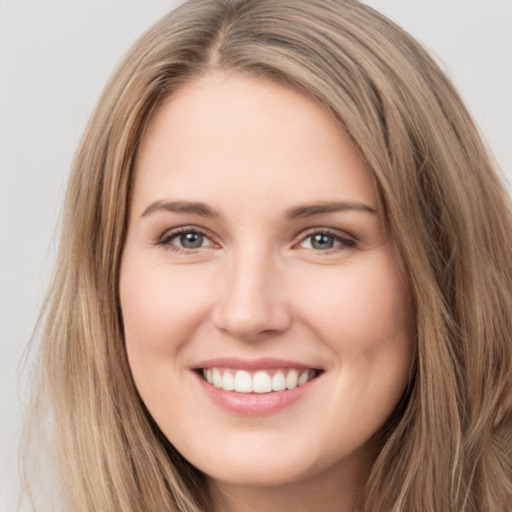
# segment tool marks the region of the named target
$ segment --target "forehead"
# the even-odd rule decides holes
[[[373,184],[357,151],[331,115],[318,102],[291,88],[266,79],[238,75],[218,73],[199,78],[183,86],[164,103],[151,121],[140,149],[136,165],[135,196],[153,196],[157,194],[186,195],[188,199],[204,201],[206,193],[214,197],[228,187],[248,199],[257,194],[270,200],[283,200],[283,194],[292,202],[305,202],[315,196],[320,200],[334,200],[347,199],[375,203]]]

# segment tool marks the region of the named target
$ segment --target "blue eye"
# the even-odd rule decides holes
[[[337,242],[334,237],[326,234],[319,233],[311,236],[310,239],[312,248],[319,250],[331,249]]]
[[[189,232],[187,233],[183,233],[174,237],[173,240],[178,238],[180,245],[184,248],[191,249],[195,249],[200,247],[203,245],[204,237],[202,234],[195,232]]]
[[[315,232],[308,235],[301,241],[301,246],[308,249],[312,249],[318,251],[326,251],[338,248],[341,250],[356,246],[356,242],[349,238],[343,237],[338,234],[320,231],[321,232]]]
[[[192,250],[199,249],[203,247],[207,247],[212,245],[211,240],[204,234],[197,230],[187,228],[181,229],[166,233],[161,239],[159,243],[160,244],[177,251],[184,250]]]

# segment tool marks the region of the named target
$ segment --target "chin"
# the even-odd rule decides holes
[[[305,468],[301,468],[281,461],[276,462],[271,460],[259,465],[245,463],[235,464],[229,463],[229,467],[220,468],[216,467],[206,473],[208,477],[215,481],[224,483],[235,486],[246,487],[273,487],[290,485],[302,481],[310,476]]]

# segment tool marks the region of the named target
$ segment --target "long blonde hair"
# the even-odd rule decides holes
[[[388,19],[354,0],[191,0],[165,17],[135,44],[106,87],[77,152],[67,194],[59,255],[44,314],[37,378],[30,422],[45,426],[51,417],[51,452],[55,457],[68,509],[77,512],[112,510],[117,512],[166,511],[195,512],[209,508],[204,476],[178,454],[152,421],[133,384],[125,352],[118,293],[118,280],[135,159],[145,128],[160,104],[180,86],[213,69],[224,69],[273,79],[310,95],[331,112],[360,153],[375,184],[384,214],[385,227],[411,283],[417,313],[415,368],[402,402],[379,434],[380,447],[371,470],[361,489],[360,511],[503,512],[512,495],[512,217],[509,199],[493,168],[476,129],[452,85],[418,43]]]

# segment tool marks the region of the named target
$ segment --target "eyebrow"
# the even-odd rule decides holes
[[[144,217],[156,211],[161,211],[161,210],[180,213],[188,213],[210,218],[217,218],[221,214],[204,203],[199,202],[181,201],[173,201],[157,200],[149,205],[143,212],[141,216]]]
[[[332,201],[301,205],[287,210],[284,217],[289,220],[343,211],[358,211],[373,214],[377,214],[375,209],[363,203],[340,201]],[[141,216],[144,217],[154,212],[163,210],[171,212],[195,214],[203,217],[212,218],[218,218],[221,214],[202,202],[157,200],[150,204],[143,212]]]
[[[363,203],[340,201],[333,201],[329,202],[324,202],[307,205],[303,205],[292,208],[286,212],[286,219],[290,220],[324,214],[343,211],[357,211],[375,214],[377,213],[375,209]]]

